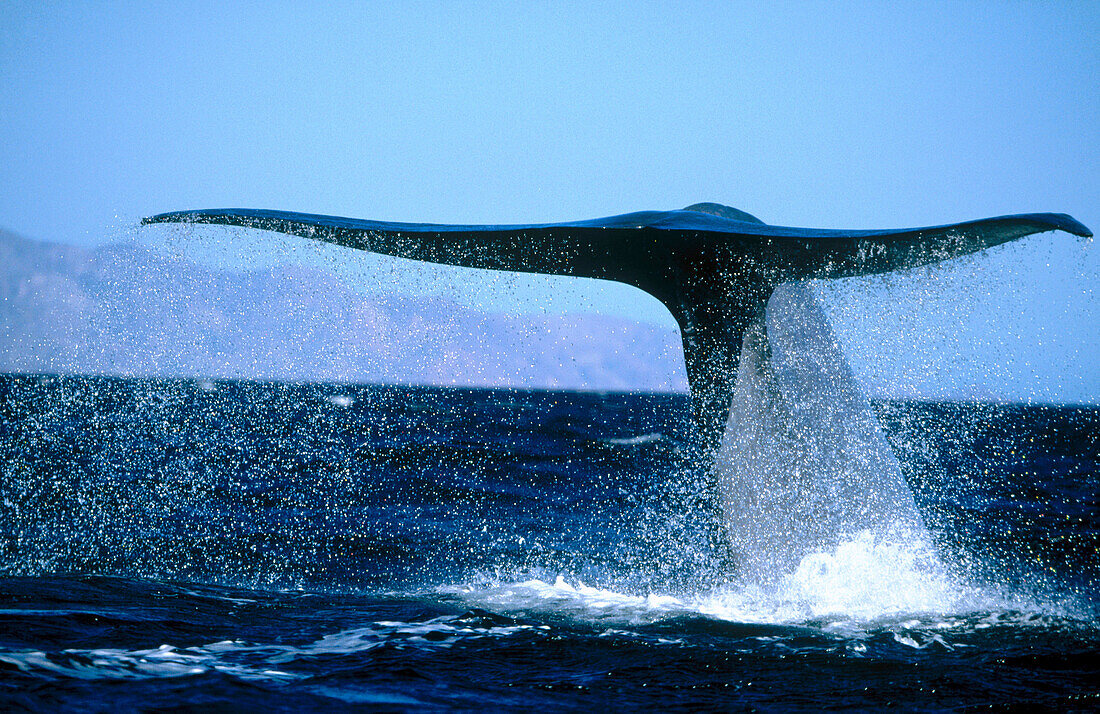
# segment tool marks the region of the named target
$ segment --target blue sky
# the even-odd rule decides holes
[[[318,12],[312,3],[8,3],[0,5],[0,226],[39,239],[90,245],[132,238],[141,215],[182,208],[250,206],[404,221],[487,223],[569,220],[717,200],[778,224],[854,228],[904,227],[1032,211],[1066,211],[1096,230],[1100,224],[1100,5],[1096,3],[744,3],[331,3]],[[875,388],[1014,398],[1100,402],[1100,261],[1095,247],[1064,235],[1043,234],[971,262],[914,276],[822,288],[856,368]],[[512,277],[492,280],[357,257],[350,268],[369,287],[439,291],[494,309],[600,310],[671,323],[658,304],[633,290]],[[198,235],[140,234],[212,260],[261,263],[302,250],[284,241],[209,230]],[[322,260],[344,265],[344,255],[322,251]]]

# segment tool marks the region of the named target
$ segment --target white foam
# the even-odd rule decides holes
[[[0,660],[25,672],[46,672],[69,678],[89,680],[121,680],[184,677],[215,671],[249,680],[285,680],[302,678],[306,675],[282,671],[278,666],[295,662],[305,657],[362,653],[386,643],[399,647],[410,646],[420,649],[449,648],[461,640],[487,638],[506,638],[521,633],[545,634],[549,627],[529,624],[478,626],[454,616],[444,616],[421,622],[378,621],[364,627],[344,630],[326,635],[311,643],[299,646],[253,643],[237,640],[225,640],[195,647],[179,648],[167,643],[150,649],[127,650],[118,648],[68,649],[57,652],[30,650],[0,650]]]
[[[630,437],[614,438],[609,438],[603,439],[606,443],[619,446],[635,446],[658,442],[664,438],[663,433],[655,432]]]
[[[638,594],[591,586],[561,575],[552,582],[538,579],[440,587],[438,591],[460,598],[471,605],[513,614],[554,613],[608,626],[645,624],[679,616],[704,616],[737,623],[789,625],[807,625],[845,634],[881,628],[938,628],[973,622],[970,614],[1041,609],[1036,604],[990,592],[960,581],[946,570],[935,553],[920,536],[908,540],[897,534],[891,540],[865,531],[839,544],[835,549],[808,554],[790,571],[776,574],[766,585],[754,580],[743,583],[731,582],[691,595],[673,595],[656,592]]]
[[[778,589],[777,599],[790,604],[802,618],[843,617],[860,621],[869,621],[915,613],[954,613],[975,597],[975,591],[959,583],[947,573],[937,554],[921,535],[908,539],[904,533],[892,538],[877,537],[867,530],[842,543],[832,552],[816,552],[803,557],[795,571],[783,579]]]
[[[25,672],[44,671],[71,678],[88,680],[165,678],[189,676],[216,671],[246,679],[288,679],[296,676],[267,667],[262,670],[234,663],[224,657],[225,653],[250,649],[249,644],[237,642],[221,642],[204,647],[179,648],[166,644],[151,649],[133,650],[106,648],[87,650],[69,649],[56,653],[29,650],[0,652],[0,661],[12,665]]]

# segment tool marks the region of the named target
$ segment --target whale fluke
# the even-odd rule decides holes
[[[816,278],[842,278],[915,267],[971,253],[1034,233],[1057,230],[1088,238],[1092,232],[1068,215],[1051,213],[1012,215],[940,226],[894,230],[844,230],[797,228],[767,225],[741,210],[703,202],[678,211],[647,211],[578,222],[520,225],[451,225],[384,222],[270,210],[228,209],[179,211],[144,218],[142,223],[194,223],[233,225],[275,231],[403,258],[467,267],[609,279],[631,284],[654,295],[666,305],[680,326],[692,399],[692,413],[701,443],[711,453],[717,446],[727,419],[744,331],[761,316],[771,292],[781,283]]]

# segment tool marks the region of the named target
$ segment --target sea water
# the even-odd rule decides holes
[[[686,396],[34,376],[0,378],[0,704],[9,709],[91,711],[218,707],[249,710],[630,709],[996,708],[1032,704],[1065,711],[1100,707],[1100,488],[1100,411],[1091,408],[904,402],[873,405],[931,537],[908,543],[868,528],[778,566],[765,578],[743,578],[710,475],[688,436]]]

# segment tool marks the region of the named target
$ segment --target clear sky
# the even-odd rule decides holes
[[[570,220],[713,201],[734,205],[772,223],[821,227],[871,228],[928,225],[1017,212],[1060,211],[1100,229],[1100,2],[643,3],[474,2],[318,3],[46,3],[0,4],[0,226],[32,238],[89,245],[128,239],[141,215],[190,207],[263,207],[399,221],[494,223]],[[857,368],[877,389],[913,387],[993,397],[1100,401],[1099,249],[1065,235],[1043,234],[957,268],[872,283],[822,288]],[[567,287],[545,280],[473,280],[394,266],[360,261],[355,268],[372,287],[467,292],[488,307],[598,309],[671,323],[657,302],[628,289]],[[265,260],[252,237],[233,250],[239,260]],[[911,345],[928,345],[931,334],[940,338],[937,367]],[[910,347],[900,343],[895,323],[910,331]],[[1001,366],[991,371],[974,365],[992,359]]]

